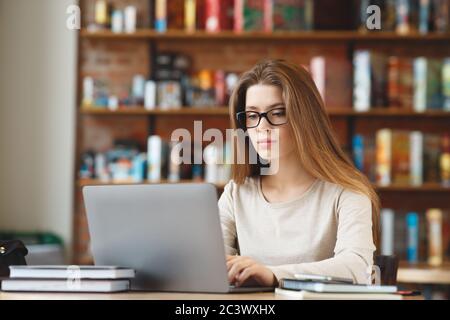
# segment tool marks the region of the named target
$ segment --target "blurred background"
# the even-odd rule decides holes
[[[201,121],[201,132],[214,127],[223,132],[229,127],[228,100],[240,74],[264,58],[286,59],[309,70],[321,94],[341,145],[355,164],[374,184],[382,200],[380,254],[397,256],[399,263],[397,281],[406,288],[420,289],[430,299],[448,298],[450,281],[450,11],[450,0],[343,0],[259,0],[132,0],[0,0],[0,239],[22,239],[30,250],[28,264],[93,264],[89,246],[89,234],[81,191],[85,185],[206,181],[216,184],[219,196],[230,177],[229,142],[220,151],[194,134],[194,121]],[[176,128],[185,128],[192,135],[191,150],[201,149],[209,160],[208,164],[176,165],[169,161],[170,152],[178,152],[170,137]]]

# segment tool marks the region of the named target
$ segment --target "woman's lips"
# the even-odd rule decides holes
[[[274,143],[276,141],[272,140],[260,140],[256,142],[259,144],[257,145],[270,145]]]

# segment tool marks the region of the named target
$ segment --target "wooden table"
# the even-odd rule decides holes
[[[250,293],[217,294],[197,293],[178,293],[156,292],[133,292],[106,294],[96,293],[22,293],[0,292],[0,300],[84,300],[294,300],[290,297],[276,295],[272,292]],[[417,299],[421,300],[424,297],[418,296],[420,297],[404,297],[404,300]]]

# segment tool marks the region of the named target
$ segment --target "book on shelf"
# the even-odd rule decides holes
[[[422,57],[419,57],[414,60],[414,94],[413,107],[415,111],[422,112],[428,109],[438,110],[439,109],[443,109],[443,100],[441,95],[442,85],[441,81],[442,79],[441,72],[442,62],[438,59],[434,59]]]
[[[419,217],[418,213],[414,212],[408,212],[406,216],[407,232],[407,259],[408,263],[413,264],[418,262],[419,260]]]
[[[356,167],[361,171],[367,175],[370,180],[376,182],[381,186],[398,185],[403,185],[420,186],[426,183],[435,183],[446,187],[448,182],[446,164],[446,153],[444,145],[449,134],[443,134],[425,133],[415,130],[401,130],[395,129],[383,128],[375,131],[375,156],[373,156],[373,147],[371,144],[371,135],[365,134],[356,134],[353,138],[353,157]],[[375,180],[371,172],[375,166]]]
[[[396,108],[409,109],[418,112],[429,110],[441,110],[446,111],[450,110],[447,102],[449,94],[447,88],[449,87],[450,75],[448,58],[417,57],[413,58],[384,54],[375,50],[363,50],[359,49],[354,52],[353,61],[353,108],[357,111],[367,111],[374,107],[379,108]]]
[[[234,0],[205,0],[205,30],[211,32],[217,32],[225,30],[232,30],[234,26]]]
[[[413,210],[395,210],[388,208],[381,209],[381,255],[396,255],[400,261],[407,261],[411,266],[420,262],[424,262],[432,266],[440,266],[445,261],[450,260],[450,209],[445,209],[431,208],[425,211]]]
[[[394,255],[394,226],[395,214],[393,210],[388,208],[384,208],[380,211],[381,231],[381,255]]]

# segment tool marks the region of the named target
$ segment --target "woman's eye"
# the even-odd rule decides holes
[[[254,114],[251,114],[246,117],[249,119],[255,119],[258,117]]]
[[[279,111],[275,112],[271,115],[275,116],[279,116],[277,117],[281,116],[285,116],[285,112],[283,111]]]

